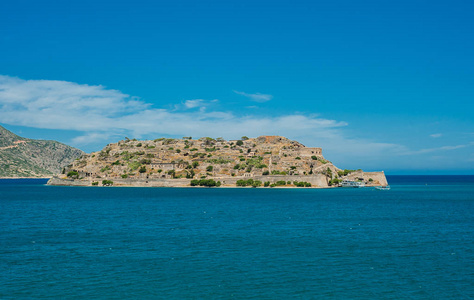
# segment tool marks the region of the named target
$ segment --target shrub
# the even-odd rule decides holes
[[[128,176],[127,174],[124,174],[120,176],[125,179],[129,177]]]
[[[192,163],[193,168],[197,168],[195,167],[199,166],[199,162],[195,161]]]
[[[301,158],[299,157],[294,158],[297,160],[301,160]]]
[[[237,186],[245,187],[246,186],[253,186],[255,183],[256,182],[252,179],[245,180],[239,179],[241,180],[237,180],[236,185]],[[261,181],[260,184],[261,186]]]
[[[371,178],[368,179],[369,182],[373,182],[373,179]]]
[[[242,135],[241,140],[247,140],[250,139],[246,136],[243,136]]]
[[[106,167],[101,168],[100,172],[104,172],[110,170],[110,167],[108,166],[104,166]]]
[[[313,156],[315,155],[311,156],[312,160],[317,160],[318,159],[317,156]]]
[[[111,164],[113,165],[120,165],[121,164],[119,160],[116,160],[116,161]]]
[[[76,178],[80,175],[79,174],[77,171],[70,171],[67,173],[67,177]]]
[[[151,164],[151,159],[141,159],[140,162],[142,164]]]
[[[142,143],[139,143],[135,146],[138,147],[142,147]]]
[[[111,186],[113,185],[113,181],[109,180],[103,180],[102,183],[103,186]]]
[[[329,163],[328,162],[328,161],[324,159],[320,158],[319,161],[323,164]]]
[[[265,181],[267,182],[264,182],[264,187],[269,187],[270,186],[270,182],[269,181]]]
[[[274,170],[270,173],[273,175],[286,175],[287,173],[283,171]]]
[[[333,175],[331,169],[328,167],[326,171],[328,176],[331,178],[333,177]]]
[[[294,181],[293,184],[297,187],[311,187],[311,183],[305,182],[300,182]]]
[[[263,172],[262,173],[263,176],[268,175],[269,175],[269,171],[267,170]]]
[[[131,170],[137,170],[141,165],[141,163],[136,161],[134,161],[128,164],[128,165]]]
[[[222,158],[213,158],[215,159],[211,159],[207,160],[207,162],[215,164],[226,164],[232,162],[231,160],[227,160]]]
[[[236,145],[241,146],[243,145],[243,141],[242,140],[238,140],[236,143]]]
[[[98,186],[98,182],[92,182],[92,186]]]
[[[252,183],[252,187],[257,188],[255,187],[260,187],[262,184],[262,182],[258,180],[256,180]]]
[[[211,179],[203,179],[199,180],[195,179],[196,180],[192,180],[190,184],[192,186],[205,186],[210,187],[217,186],[217,187],[221,186],[221,182],[219,181],[216,182],[215,180]]]
[[[213,166],[208,166],[206,169],[207,172],[212,172],[213,170]]]
[[[146,171],[146,167],[144,166],[142,166],[139,170],[140,173],[145,173]]]

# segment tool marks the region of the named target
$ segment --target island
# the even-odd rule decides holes
[[[360,182],[367,186],[386,186],[387,182],[384,172],[365,172],[361,170],[339,169],[323,156],[321,147],[307,147],[300,143],[281,136],[262,136],[255,138],[244,137],[238,140],[228,140],[206,137],[195,139],[184,137],[180,139],[164,138],[143,141],[127,138],[116,143],[109,144],[101,151],[83,155],[62,170],[61,174],[55,175],[48,181],[48,185],[85,186],[116,186],[149,187],[258,187],[264,188],[287,187],[325,188],[339,186],[342,181]]]

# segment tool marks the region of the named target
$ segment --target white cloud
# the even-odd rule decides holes
[[[436,148],[413,151],[402,145],[378,142],[368,139],[355,138],[346,134],[347,123],[342,121],[327,119],[320,116],[301,113],[290,113],[277,116],[261,116],[248,111],[248,115],[241,116],[229,111],[211,109],[218,100],[191,99],[169,109],[155,108],[150,104],[135,97],[101,86],[94,86],[63,81],[39,80],[27,80],[6,76],[0,76],[0,122],[6,124],[42,128],[79,131],[79,135],[72,139],[72,146],[91,148],[93,144],[97,151],[110,142],[114,142],[127,136],[131,138],[154,138],[164,136],[223,137],[227,139],[234,139],[245,135],[256,137],[262,135],[281,135],[301,142],[307,146],[322,147],[326,156],[338,165],[349,168],[360,167],[376,169],[389,168],[382,163],[388,162],[398,167],[400,161],[409,164],[408,159],[398,160],[392,157],[403,155],[405,159],[410,155],[417,157],[421,154],[439,151],[447,151],[462,148],[468,145],[447,146]],[[271,99],[271,95],[258,94],[261,99]],[[237,92],[246,95],[258,95]]]
[[[39,80],[26,80],[0,75],[0,121],[7,124],[50,129],[66,129],[84,132],[83,136],[75,138],[73,142],[80,144],[98,140],[107,136],[123,136],[127,134],[134,137],[141,137],[149,135],[174,135],[219,136],[234,138],[251,133],[256,136],[266,134],[277,134],[289,136],[306,132],[315,137],[323,137],[340,127],[346,126],[346,123],[302,114],[295,114],[267,117],[261,117],[252,115],[240,117],[231,112],[198,110],[192,108],[202,108],[218,101],[199,99],[186,100],[181,106],[176,106],[174,110],[152,108],[150,104],[115,90],[108,89],[102,86],[93,86],[63,81]]]
[[[234,93],[244,96],[252,100],[253,101],[261,103],[269,101],[273,98],[273,96],[269,94],[265,94],[257,93],[251,94],[239,91],[234,90]]]
[[[199,107],[203,106],[204,99],[195,99],[193,100],[187,100],[184,102],[184,106],[189,109],[197,107]]]
[[[430,137],[434,138],[438,138],[442,137],[442,134],[441,133],[437,133],[435,134],[431,134]]]

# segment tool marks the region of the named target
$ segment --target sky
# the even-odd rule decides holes
[[[346,0],[324,1],[140,1],[19,1],[0,1],[0,125],[24,137],[57,140],[88,152],[98,151],[108,144],[125,138],[150,139],[161,137],[205,136],[237,139],[243,136],[282,135],[311,147],[322,147],[324,156],[340,168],[374,171],[384,170],[386,174],[474,174],[474,3],[470,1],[354,1]]]

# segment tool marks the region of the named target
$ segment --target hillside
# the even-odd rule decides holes
[[[0,126],[0,177],[49,177],[60,172],[64,166],[69,164],[75,159],[85,153],[80,150],[55,141],[29,139],[20,137]]]
[[[356,179],[369,181],[368,175],[361,171],[344,171],[336,167],[323,157],[321,148],[306,147],[300,143],[280,136],[262,136],[257,138],[243,138],[239,140],[227,141],[220,138],[215,139],[207,137],[195,140],[190,137],[179,139],[170,139],[162,138],[154,140],[142,141],[128,139],[107,145],[102,151],[84,155],[67,167],[64,173],[59,177],[63,179],[75,180],[75,185],[98,185],[105,180],[112,181],[117,185],[184,186],[189,186],[192,180],[212,179],[221,181],[222,185],[235,186],[238,180],[245,180],[252,179],[264,182],[270,182],[283,181],[291,183],[300,181],[310,183],[314,186],[326,186],[330,185],[339,178]],[[370,183],[385,184],[385,176],[374,174]],[[57,184],[70,184],[67,182],[57,182]]]

